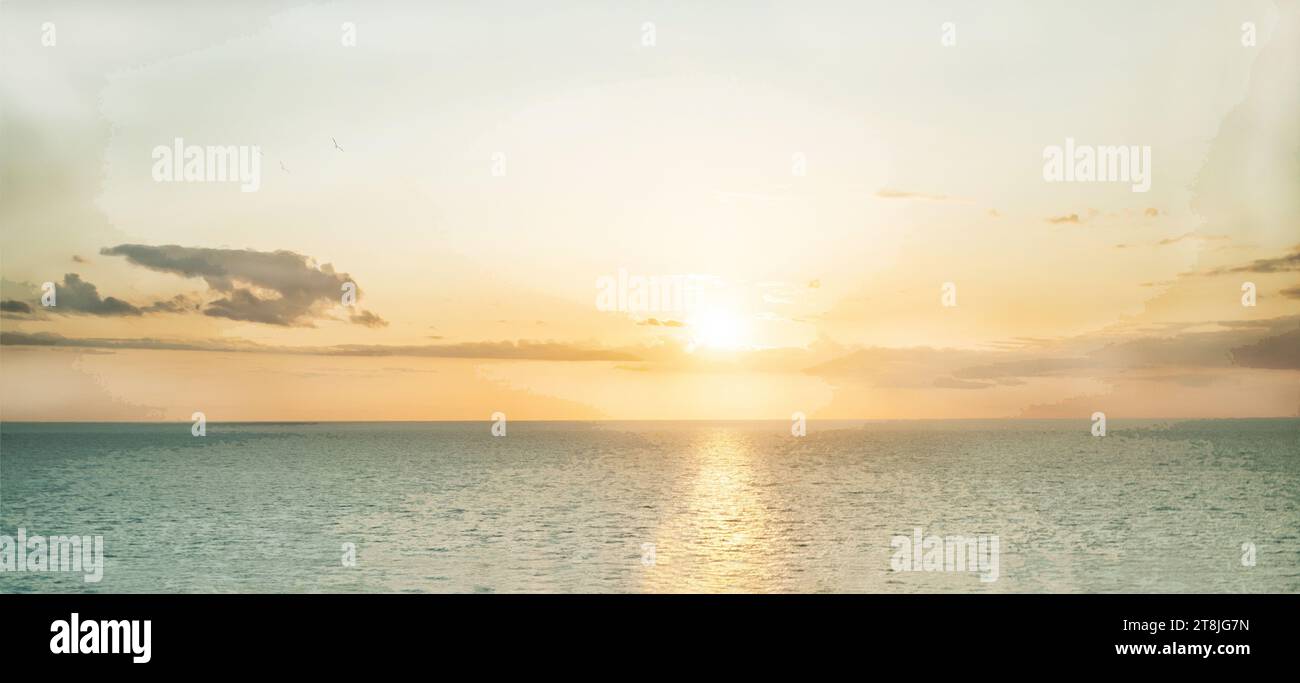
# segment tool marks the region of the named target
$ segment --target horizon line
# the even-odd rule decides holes
[[[638,422],[650,423],[687,422],[710,423],[739,422],[790,422],[789,418],[637,418],[524,419],[508,419],[508,423],[615,423]],[[1010,417],[868,418],[806,418],[807,422],[945,422],[1012,421],[1040,422],[1079,420],[1090,423],[1089,416],[1074,417]],[[206,424],[405,424],[494,422],[490,417],[474,419],[433,419],[349,420],[316,419],[290,420],[231,420],[225,421],[207,420]],[[194,420],[96,420],[50,419],[46,420],[0,420],[0,427],[6,424],[192,424]],[[1167,421],[1300,420],[1300,415],[1282,416],[1204,417],[1169,416],[1157,417],[1108,417],[1108,421]]]

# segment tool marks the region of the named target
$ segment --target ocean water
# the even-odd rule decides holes
[[[1108,437],[1094,438],[1087,421],[810,422],[805,438],[792,437],[787,422],[510,423],[506,437],[491,437],[489,423],[208,423],[206,437],[192,437],[189,424],[0,424],[0,534],[103,535],[106,553],[103,581],[87,584],[79,572],[0,572],[0,592],[1295,592],[1300,589],[1300,420],[1111,422]],[[893,540],[920,527],[924,535],[997,535],[998,580],[987,582],[971,571],[893,571]],[[355,544],[355,567],[342,561],[347,543]],[[1243,565],[1244,544],[1254,544],[1253,566]]]

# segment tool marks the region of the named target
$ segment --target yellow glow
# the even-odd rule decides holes
[[[736,350],[752,347],[751,330],[746,318],[734,312],[720,309],[713,309],[700,312],[691,316],[688,321],[691,331],[691,346],[723,350]]]
[[[693,474],[680,480],[672,498],[681,503],[672,507],[653,536],[656,547],[656,565],[654,571],[644,573],[644,588],[650,592],[752,592],[772,590],[782,557],[773,543],[775,536],[769,525],[770,511],[785,509],[789,504],[777,489],[763,486],[764,474],[746,437],[720,429],[701,433],[691,449],[686,466]]]

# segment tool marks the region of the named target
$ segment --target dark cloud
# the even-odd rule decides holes
[[[0,312],[4,312],[30,314],[34,311],[31,306],[25,302],[14,300],[4,300],[0,302]]]
[[[101,298],[96,286],[81,279],[77,273],[69,273],[64,276],[63,284],[57,286],[54,311],[63,313],[72,312],[103,316],[138,316],[143,313],[139,307],[112,296]]]
[[[1280,335],[1267,337],[1249,345],[1233,348],[1230,353],[1234,364],[1244,367],[1267,369],[1300,369],[1300,328]]]
[[[359,324],[371,328],[386,327],[389,323],[379,316],[368,310],[363,310],[358,313],[350,316],[350,321],[355,324]]]
[[[49,333],[36,333],[10,332],[0,331],[0,345],[7,346],[55,346],[60,345],[59,341],[65,339],[60,335]]]
[[[38,305],[42,292],[29,283],[4,281],[4,289],[12,296],[23,297],[7,299],[0,308],[3,312],[35,314],[43,312],[67,314],[85,314],[103,316],[138,316],[149,313],[176,313],[199,310],[202,302],[196,297],[182,294],[144,306],[133,304],[111,296],[102,298],[97,287],[73,272],[65,275],[62,283],[55,286],[55,306],[48,308]]]
[[[340,302],[344,283],[352,281],[347,273],[336,273],[330,264],[318,265],[309,257],[289,251],[264,252],[248,250],[196,248],[173,245],[156,246],[132,244],[124,244],[101,250],[100,254],[125,257],[131,263],[156,271],[174,274],[188,278],[202,278],[212,290],[223,296],[206,304],[202,312],[210,316],[282,326],[312,326],[315,320],[325,317],[325,310]],[[353,316],[353,322],[373,327],[384,322],[371,312]]]
[[[1281,295],[1288,298],[1295,298],[1300,299],[1300,286],[1297,286],[1282,290],[1278,293]]]
[[[198,298],[182,294],[178,294],[170,299],[157,301],[150,305],[144,307],[140,310],[147,312],[176,313],[192,312],[201,310],[202,306],[202,301]]]
[[[43,313],[39,304],[41,292],[37,286],[29,282],[21,282],[0,278],[0,300],[4,301],[0,308],[0,314],[8,314],[4,317],[22,317],[26,316],[41,317]]]

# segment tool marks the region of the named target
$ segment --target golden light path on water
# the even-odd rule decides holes
[[[684,478],[671,505],[671,512],[654,534],[656,548],[654,569],[643,574],[642,590],[656,592],[762,592],[772,590],[780,554],[775,546],[780,543],[769,523],[769,506],[775,490],[761,486],[761,464],[741,432],[720,428],[703,431],[691,445],[694,471]]]

